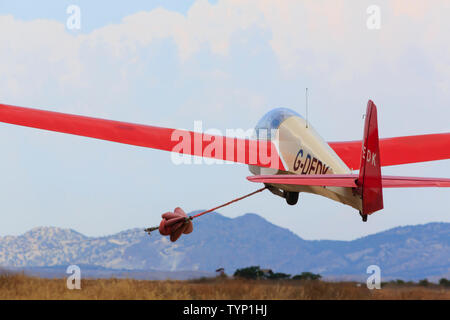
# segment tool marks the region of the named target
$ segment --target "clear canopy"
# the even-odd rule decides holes
[[[298,113],[290,109],[286,108],[277,108],[270,111],[263,116],[259,121],[255,127],[256,134],[258,135],[258,139],[263,140],[271,140],[271,130],[277,130],[282,122],[287,119],[293,116],[302,117]]]

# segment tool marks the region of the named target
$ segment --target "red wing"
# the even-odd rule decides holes
[[[283,164],[273,143],[269,142],[210,135],[182,130],[136,124],[122,122],[68,114],[0,104],[0,122],[82,136],[149,148],[171,151],[178,145],[175,152],[223,160],[284,170]],[[184,139],[189,140],[185,148],[180,148],[180,142]],[[210,147],[215,141],[217,148]]]
[[[440,134],[434,134],[409,136],[379,139],[381,166],[387,166],[404,164],[431,161],[437,160],[450,159],[450,133],[444,133]],[[331,147],[346,164],[350,168],[356,169],[360,167],[361,141],[350,141],[348,142],[330,142],[329,144]]]
[[[0,104],[0,121],[7,123],[88,137],[139,146],[171,151],[180,141],[171,139],[175,129],[135,124],[60,113]],[[175,130],[179,133],[187,135],[191,138],[191,147],[180,151],[182,153],[236,162],[274,168],[284,170],[282,162],[274,145],[270,142],[254,141],[250,140],[209,135],[180,130]],[[434,134],[380,139],[381,166],[385,166],[445,159],[450,159],[450,133]],[[328,143],[350,168],[359,168],[361,141],[353,141],[349,142],[334,142]],[[223,139],[223,149],[216,153],[204,154],[210,142],[216,139]],[[262,148],[266,148],[268,156],[273,154],[277,161],[268,161],[260,156]],[[200,141],[198,145],[193,142]]]
[[[258,175],[246,177],[249,181],[254,182],[274,184],[280,184],[306,186],[322,186],[345,187],[357,187],[357,183],[358,175],[354,174],[341,175],[335,174],[337,175]],[[382,176],[382,184],[383,188],[394,188],[417,187],[450,187],[450,179],[444,178],[431,178],[411,177],[389,176]]]

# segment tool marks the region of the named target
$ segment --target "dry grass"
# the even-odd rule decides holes
[[[443,299],[450,300],[450,289],[434,285],[425,287],[415,285],[403,286],[389,285],[380,290],[369,290],[364,286],[357,287],[356,283],[346,282],[336,283],[317,281],[275,281],[263,280],[259,281],[228,279],[208,279],[188,281],[150,281],[126,279],[112,279],[82,280],[82,290],[67,290],[65,279],[43,279],[35,277],[29,277],[22,274],[2,274],[0,278],[0,299],[86,299],[90,300],[101,299],[176,299],[180,300],[201,299],[340,299]]]

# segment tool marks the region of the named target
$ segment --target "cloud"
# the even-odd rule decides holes
[[[2,71],[14,72],[15,77],[8,77],[8,88],[17,92],[17,84],[13,79],[18,78],[29,70],[30,65],[45,63],[58,67],[61,84],[80,82],[80,73],[84,71],[79,52],[88,46],[97,47],[102,44],[108,49],[106,54],[125,63],[135,62],[138,50],[162,39],[173,39],[177,47],[179,57],[183,62],[194,55],[206,44],[213,54],[228,56],[233,36],[251,28],[258,28],[271,32],[270,44],[284,70],[312,72],[338,72],[342,69],[352,69],[368,70],[377,60],[394,61],[412,46],[420,47],[432,58],[442,54],[435,67],[446,65],[442,61],[448,53],[449,45],[445,45],[446,32],[450,27],[450,21],[441,15],[449,5],[445,0],[427,2],[398,0],[390,2],[381,1],[382,27],[379,32],[366,29],[366,2],[356,4],[352,1],[321,2],[317,1],[247,1],[223,0],[214,5],[205,0],[198,0],[189,9],[186,15],[160,8],[145,12],[141,12],[125,17],[120,24],[104,26],[86,35],[74,36],[65,30],[65,26],[54,21],[40,20],[25,22],[16,20],[11,16],[1,16],[0,23],[2,30],[9,30],[1,34]],[[443,53],[436,52],[435,46],[446,47]],[[418,20],[426,24],[410,23]]]

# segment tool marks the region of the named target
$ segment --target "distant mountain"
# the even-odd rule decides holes
[[[0,237],[0,267],[17,269],[21,268],[52,271],[56,266],[81,265],[91,268],[120,269],[122,273],[128,270],[143,273],[156,270],[173,271],[199,271],[212,272],[219,267],[224,267],[227,273],[233,273],[235,269],[253,265],[293,274],[309,271],[321,274],[330,278],[367,279],[366,269],[370,265],[375,264],[381,267],[383,279],[398,278],[412,280],[427,278],[431,280],[443,277],[450,278],[450,223],[431,223],[423,225],[400,227],[351,241],[312,241],[304,240],[287,229],[279,227],[254,214],[248,214],[232,219],[216,213],[202,217],[195,222],[194,232],[188,236],[182,236],[175,244],[156,233],[150,237],[141,229],[133,229],[104,237],[87,237],[73,230],[50,227],[35,228],[20,236],[10,236]],[[163,273],[161,277],[171,277]],[[58,272],[64,272],[63,267]]]

